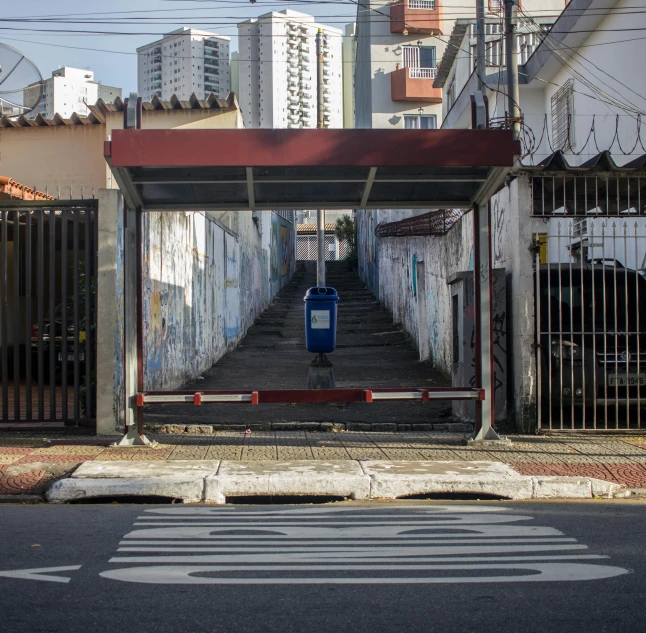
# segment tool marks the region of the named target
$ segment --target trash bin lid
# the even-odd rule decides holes
[[[336,290],[331,287],[319,286],[321,287],[313,287],[308,289],[304,298],[305,302],[314,301],[319,301],[338,302],[339,298]]]

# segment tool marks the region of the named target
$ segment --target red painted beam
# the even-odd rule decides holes
[[[113,130],[111,142],[106,142],[104,150],[113,167],[293,167],[301,166],[328,167],[362,166],[367,167],[512,167],[515,154],[520,155],[520,144],[512,138],[511,130],[386,130],[312,129],[289,130],[283,129],[261,130],[129,130]]]
[[[184,398],[183,402],[197,405],[208,404],[204,400],[204,396],[223,395],[244,395],[251,396],[247,402],[243,402],[232,400],[231,404],[288,404],[323,403],[345,402],[343,403],[360,402],[372,403],[375,399],[373,395],[383,393],[402,393],[419,392],[421,396],[421,402],[427,402],[434,398],[433,394],[450,394],[440,399],[450,400],[455,399],[464,399],[463,396],[449,395],[467,391],[477,395],[478,399],[483,399],[484,390],[469,387],[421,388],[405,388],[344,389],[310,390],[306,389],[288,390],[260,390],[256,391],[240,390],[208,390],[197,392],[188,390],[172,391],[154,391],[138,393],[136,403],[138,407],[146,405],[146,396],[176,396]]]

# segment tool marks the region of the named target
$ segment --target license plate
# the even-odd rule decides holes
[[[70,362],[74,362],[75,358],[74,353],[67,353],[67,361]],[[80,362],[84,360],[84,353],[80,353],[78,357]],[[58,353],[58,360],[62,362],[62,353]]]
[[[611,386],[625,387],[636,386],[642,386],[646,385],[646,374],[642,373],[631,373],[629,374],[610,374],[608,377],[608,385]]]

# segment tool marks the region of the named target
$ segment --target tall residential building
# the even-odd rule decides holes
[[[169,100],[174,94],[181,100],[188,100],[193,93],[200,99],[207,98],[212,92],[221,98],[226,98],[230,90],[230,64],[229,60],[230,38],[199,30],[183,27],[167,34],[161,39],[137,49],[138,57],[138,92],[145,101],[150,101],[156,96],[163,100]]]
[[[314,128],[317,122],[317,74],[316,35],[320,28],[322,35],[322,50],[324,62],[323,77],[323,110],[325,127],[343,128],[342,30],[315,23],[313,16],[289,10],[279,12],[272,12],[238,24],[239,42],[239,100],[246,128]]]
[[[94,74],[91,70],[68,67],[64,67],[52,72],[52,76],[45,81],[42,98],[36,109],[29,113],[28,117],[34,118],[39,114],[46,118],[52,118],[55,114],[59,114],[64,118],[69,118],[74,114],[86,117],[89,113],[88,105],[94,105],[100,97],[107,103],[113,103],[116,98],[122,96],[122,89],[98,84],[94,79]],[[31,100],[30,91],[36,92],[38,88],[26,88],[26,101]]]
[[[468,8],[463,0],[367,0],[357,5],[355,92],[355,120],[357,128],[439,128],[442,121],[442,88],[433,86],[437,73],[437,66],[445,53],[470,55],[475,53],[475,38],[469,51],[458,51],[459,42],[449,40],[456,18],[475,18],[475,2]],[[495,57],[499,49],[503,31],[503,1],[490,0],[484,4],[488,21],[494,22],[487,27],[487,55]],[[522,0],[522,10],[544,23],[554,22],[566,4],[566,0]],[[524,54],[532,54],[528,48]]]

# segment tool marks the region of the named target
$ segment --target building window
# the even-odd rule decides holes
[[[405,129],[436,129],[437,125],[436,115],[423,115],[404,115],[404,125]]]
[[[447,110],[450,110],[453,106],[456,100],[456,96],[455,79],[453,79],[450,84],[447,90]]]
[[[573,80],[569,79],[551,98],[551,116],[553,140],[552,144],[555,149],[559,149],[565,151],[574,147],[574,125]]]
[[[436,48],[433,46],[403,46],[403,66],[409,68],[436,68]]]

